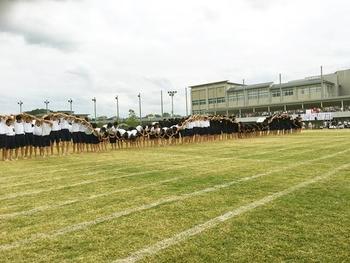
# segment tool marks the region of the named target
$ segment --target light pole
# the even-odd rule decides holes
[[[73,113],[72,108],[73,100],[71,99],[69,99],[68,102],[70,105],[70,114],[72,114]]]
[[[21,101],[17,102],[19,106],[20,110],[20,113],[22,113],[22,108],[23,102],[20,100]]]
[[[164,114],[163,109],[163,93],[161,89],[161,116],[162,118]]]
[[[141,95],[139,92],[138,96],[139,100],[139,111],[140,125],[142,125],[142,119],[141,104]]]
[[[116,101],[117,113],[117,120],[119,123],[119,100],[118,96],[115,97]]]
[[[186,102],[186,116],[188,116],[188,101],[187,88],[185,88],[185,92]]]
[[[96,101],[97,101],[95,96],[92,100],[94,103],[94,115],[95,123],[97,121],[96,108]]]
[[[168,91],[169,96],[171,97],[172,107],[171,113],[172,119],[174,116],[174,110],[173,99],[174,95],[178,92],[176,91]]]
[[[46,111],[47,115],[49,112],[48,108],[48,104],[51,102],[46,99],[44,102],[46,105]]]

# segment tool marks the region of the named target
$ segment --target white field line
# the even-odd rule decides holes
[[[54,209],[68,205],[93,199],[107,196],[112,195],[116,193],[122,192],[126,192],[134,190],[138,190],[146,188],[152,186],[159,185],[166,182],[175,181],[179,179],[184,179],[189,177],[187,176],[181,176],[174,179],[166,180],[153,183],[138,187],[132,187],[120,189],[114,191],[106,192],[102,194],[91,195],[91,196],[63,201],[52,205],[45,205],[33,208],[29,210],[25,210],[18,212],[4,214],[0,214],[0,219],[4,219],[13,218],[17,216],[26,216],[45,211],[50,209]],[[216,172],[221,172],[235,168],[235,166],[223,166],[223,168],[217,169]],[[263,162],[267,161],[272,162],[268,160],[246,159],[235,158],[234,160],[238,160],[245,161],[249,160],[259,162]],[[217,162],[212,160],[213,161],[207,161],[196,163],[196,165],[207,164],[213,162]],[[202,172],[196,175],[202,176],[213,171],[208,171],[206,172]],[[274,161],[277,163],[281,163],[281,161]]]
[[[3,189],[15,187],[28,185],[35,184],[39,184],[45,182],[50,182],[56,180],[66,179],[67,175],[60,176],[56,177],[48,177],[50,175],[48,173],[44,173],[47,178],[36,181],[31,180],[30,182],[25,182],[6,185],[0,187],[0,189]],[[140,165],[141,166],[135,166],[135,168],[146,168],[148,167],[153,168],[157,168],[158,164],[154,165],[153,163],[149,165],[147,165],[148,161],[146,161],[144,166]],[[307,149],[294,154],[288,154],[287,157],[289,157],[300,154],[308,152],[314,151],[313,147],[312,149]],[[199,159],[197,160],[203,159],[200,157],[192,157],[190,158],[181,160],[181,162],[185,162],[190,160],[193,161]],[[102,173],[102,171],[98,170],[100,171],[88,172],[83,175],[87,176],[91,176],[93,175]],[[230,157],[230,159],[235,160],[241,160],[245,158],[245,157],[254,156],[254,154],[249,154],[251,155],[244,155],[239,158]],[[98,166],[103,166],[103,168],[110,166],[116,165],[114,164],[103,164],[99,165],[94,165],[94,169]],[[289,148],[291,147],[287,148],[284,148],[276,150],[270,152],[275,152],[285,150],[285,149],[292,150],[293,148],[297,148],[299,147],[295,147]],[[119,168],[113,169],[113,172],[117,172],[121,170],[125,169],[125,167],[123,167]],[[73,169],[70,170],[66,169],[64,169],[64,170],[71,172],[69,173],[77,171]],[[218,162],[219,160],[228,159],[227,158],[223,157],[225,158],[217,158]],[[330,147],[328,147],[328,148],[332,148],[334,146],[334,142],[333,141]],[[54,170],[56,171],[52,171],[49,173],[51,174],[60,170]],[[23,175],[20,177],[25,177],[28,175]],[[268,152],[264,152],[264,154],[269,153],[270,151]],[[250,160],[248,159],[244,159],[248,161]],[[270,159],[266,159],[267,162]],[[1,197],[0,195],[0,200],[2,200]],[[327,148],[323,148],[323,149],[327,149]],[[14,177],[10,177],[11,179]],[[171,162],[171,160],[168,161]]]
[[[45,175],[54,173],[62,171],[86,171],[86,168],[76,167],[71,167],[72,165],[81,164],[91,164],[91,160],[87,161],[74,161],[73,158],[69,160],[69,164],[63,164],[65,165],[59,164],[60,168],[52,170],[51,167],[57,167],[57,165],[53,165],[49,166],[45,165],[45,169],[50,169],[44,173]],[[108,157],[110,158],[105,158],[101,160],[94,161],[94,163],[104,163],[102,164],[94,164],[94,168],[102,166],[106,167],[106,162],[110,161],[114,161],[125,164],[135,164],[131,162],[125,162],[131,159],[125,158],[127,159],[120,159],[119,156],[115,156],[113,155]],[[37,167],[32,169],[25,169],[26,171],[25,175],[16,176],[0,177],[0,183],[7,179],[15,179],[20,178],[27,177],[32,174],[31,172],[38,173]],[[278,151],[289,150],[297,147],[289,147],[291,145],[299,144],[303,144],[304,142],[297,141],[297,142],[290,143],[287,147],[279,148]],[[189,154],[187,153],[174,155],[173,153],[167,155],[170,157],[181,157],[186,156]],[[158,154],[151,153],[151,157],[154,157],[158,155],[163,157],[167,154],[162,152]],[[275,147],[267,147],[272,150],[269,150],[262,153],[268,153],[276,151]],[[213,151],[213,153],[217,153],[226,152],[221,150],[222,148],[218,151]],[[253,155],[249,154],[248,155],[244,155],[241,157],[248,157]],[[107,164],[107,166],[112,166],[116,164]],[[38,161],[32,164],[37,166]],[[199,153],[197,151],[192,153]],[[140,163],[136,164],[140,166]],[[230,148],[229,146],[225,148]],[[111,151],[110,153],[115,153]],[[73,155],[69,157],[70,159]]]
[[[14,199],[20,197],[40,194],[41,193],[49,192],[55,190],[60,190],[73,187],[91,184],[100,182],[104,182],[122,178],[130,177],[139,175],[143,175],[151,173],[163,172],[168,171],[175,171],[181,169],[190,167],[192,164],[190,166],[188,162],[184,165],[178,166],[175,167],[171,166],[167,168],[155,170],[143,171],[131,173],[127,173],[116,176],[113,176],[105,178],[86,180],[71,184],[54,187],[43,189],[28,191],[13,193],[1,196],[0,197],[0,201],[11,199]],[[207,160],[200,163],[199,164],[204,163],[206,164],[219,161],[217,160],[219,159],[216,159],[208,161]],[[232,158],[220,158],[220,160],[229,160]]]
[[[64,171],[69,171],[70,175],[68,176],[66,175],[54,177],[48,177],[49,174],[46,172],[42,175],[46,177],[47,178],[35,181],[32,180],[28,182],[18,183],[12,184],[8,184],[0,187],[0,189],[4,189],[8,188],[21,186],[33,184],[36,184],[44,182],[49,182],[57,180],[73,178],[70,176],[72,172],[76,172],[76,170],[72,169],[64,169]],[[138,166],[133,166],[133,168],[158,168],[160,164],[156,163],[149,163],[149,161],[146,161],[142,163],[144,164],[139,163],[135,164]],[[84,173],[85,176],[89,176],[97,174],[102,173],[105,168],[110,166],[117,165],[117,163],[113,164],[108,164],[94,165],[93,168],[100,167],[98,166],[103,166],[102,172],[101,170],[96,171]],[[180,162],[184,162],[191,161],[200,160],[203,158],[199,157],[194,157],[190,158],[187,158]],[[112,172],[117,172],[127,168],[125,166],[129,164],[122,163],[123,167],[115,168],[114,167]],[[169,163],[173,166],[178,164],[180,163],[175,163],[173,162],[178,160],[176,159],[173,160],[169,160]],[[59,171],[60,170],[54,170],[56,171],[51,171],[50,174],[52,174]],[[221,160],[223,158],[214,158],[217,160]],[[200,163],[204,163],[206,162],[202,162]]]
[[[184,241],[209,229],[213,228],[226,221],[242,214],[253,210],[257,208],[265,205],[277,199],[285,196],[310,185],[329,178],[333,176],[336,172],[342,170],[340,169],[348,168],[350,164],[345,164],[345,165],[338,167],[327,173],[313,178],[297,184],[279,192],[266,196],[263,198],[239,207],[225,213],[212,219],[181,232],[176,234],[169,238],[160,241],[150,246],[144,248],[135,252],[131,253],[131,255],[123,259],[118,259],[111,262],[116,263],[132,263],[140,260],[148,256],[154,255],[161,251]]]
[[[143,168],[146,163],[146,166],[155,166],[155,162],[151,162],[151,164],[147,165],[150,161],[146,161],[139,163],[129,162],[125,162],[125,160],[118,159],[114,158],[115,159],[105,159],[102,161],[97,161],[102,163],[101,164],[97,164],[93,163],[93,169],[95,169],[99,167],[108,168],[106,167],[114,166],[118,164],[122,164],[126,166],[134,164],[139,166]],[[71,167],[66,168],[62,168],[62,165],[56,165],[55,167],[59,166],[61,168],[46,171],[47,167],[45,165],[45,174],[42,175],[45,176],[59,172],[63,172],[67,171],[72,172],[77,172],[82,171],[87,172],[89,171],[85,169],[87,168],[76,167],[70,168]],[[29,175],[25,169],[26,173],[24,175],[14,176],[1,177],[0,183],[5,183],[3,182],[7,179],[13,179],[24,178],[22,177],[29,178],[27,177],[33,174],[29,173]],[[176,160],[177,157],[182,157],[182,155],[172,155],[170,156],[174,158],[173,159],[169,159],[169,162]],[[202,159],[199,157],[192,157],[187,159],[188,160],[199,159]],[[44,171],[39,170],[36,167],[35,173],[39,173]],[[110,161],[114,161],[116,163],[107,163]],[[125,169],[125,167],[123,168],[119,168],[119,170],[124,169]],[[76,164],[73,162],[69,165]],[[90,172],[90,174],[95,174],[92,172]],[[91,161],[90,163],[86,163],[91,165]],[[35,163],[32,165],[36,165]],[[64,167],[66,166],[65,164]]]
[[[50,209],[54,209],[68,205],[93,199],[107,196],[122,192],[126,192],[134,190],[139,190],[147,188],[151,186],[155,186],[160,185],[164,183],[175,181],[182,179],[192,178],[186,175],[185,176],[173,177],[175,178],[160,181],[140,186],[135,186],[127,188],[118,189],[110,192],[105,192],[101,194],[97,194],[81,198],[73,199],[60,202],[50,205],[46,205],[35,207],[29,210],[25,210],[17,212],[10,213],[4,214],[0,214],[0,219],[6,219],[13,218],[17,216],[26,216],[45,211]],[[215,172],[221,172],[225,171],[230,170],[237,166],[221,166],[221,168],[216,169]],[[212,173],[211,169],[210,171],[195,173],[196,177],[206,175],[204,174]],[[255,160],[252,161],[260,162],[264,162],[265,160]],[[243,162],[247,159],[242,159]],[[205,163],[209,162],[206,161]]]
[[[12,249],[45,239],[49,239],[77,231],[86,229],[95,225],[106,222],[125,216],[138,212],[143,211],[160,206],[161,205],[174,202],[181,201],[197,196],[217,191],[231,186],[240,182],[244,182],[268,175],[276,172],[280,172],[290,168],[304,164],[310,163],[316,160],[327,159],[340,154],[350,151],[350,149],[340,152],[323,156],[315,159],[299,162],[297,162],[292,165],[284,167],[281,169],[277,169],[271,170],[267,172],[258,174],[251,176],[242,178],[222,184],[217,185],[193,192],[169,197],[160,199],[152,203],[147,204],[137,207],[126,209],[121,211],[117,211],[109,215],[97,218],[95,220],[87,221],[71,225],[55,230],[44,233],[40,233],[34,234],[26,238],[22,239],[6,244],[0,245],[0,251],[8,250]]]
[[[53,209],[80,202],[94,199],[111,195],[118,193],[124,192],[128,192],[134,190],[139,190],[159,185],[170,182],[176,181],[185,177],[173,177],[175,178],[168,179],[147,184],[141,186],[137,186],[126,188],[124,188],[100,194],[91,195],[83,198],[74,199],[68,200],[51,205],[47,205],[36,207],[30,210],[28,210],[17,212],[6,214],[0,214],[0,219],[15,218],[13,217],[31,215],[35,213],[40,212],[51,209]]]

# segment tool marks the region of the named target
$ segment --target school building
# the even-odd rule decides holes
[[[240,117],[246,117],[263,116],[271,113],[284,111],[296,113],[311,109],[317,108],[323,111],[344,112],[343,115],[350,115],[350,69],[346,69],[330,74],[291,81],[284,83],[275,83],[271,82],[248,85],[224,81],[191,86],[191,93],[192,114],[219,114],[223,115],[228,114],[233,114]]]

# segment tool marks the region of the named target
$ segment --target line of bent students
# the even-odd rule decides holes
[[[261,123],[255,123],[247,124],[238,122],[234,116],[205,116],[195,115],[185,118],[160,121],[144,126],[131,127],[127,129],[120,128],[117,123],[109,123],[98,129],[96,123],[91,123],[86,119],[60,113],[47,115],[42,118],[38,118],[24,113],[18,115],[4,116],[0,115],[0,150],[2,150],[2,161],[11,160],[20,158],[45,157],[55,155],[66,155],[70,152],[74,153],[107,151],[109,145],[112,150],[134,147],[147,147],[176,144],[182,144],[258,136],[273,134],[284,134],[301,130],[302,125],[300,116],[294,119],[286,114],[280,114],[268,117]]]

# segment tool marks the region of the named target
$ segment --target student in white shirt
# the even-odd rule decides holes
[[[16,145],[15,154],[16,159],[18,159],[19,155],[19,148],[21,153],[21,158],[24,158],[25,148],[26,144],[25,140],[24,123],[22,117],[22,115],[17,115],[16,118],[16,120],[14,124],[15,134],[15,141]]]
[[[55,154],[54,153],[54,143],[56,146],[57,155],[60,155],[60,146],[61,134],[60,136],[61,129],[58,117],[55,115],[54,114],[51,118],[52,125],[51,128],[50,136],[51,150],[51,155]]]
[[[6,157],[6,135],[7,131],[6,118],[5,116],[0,116],[0,149],[2,157],[2,161],[5,161]]]
[[[31,158],[32,156],[34,143],[34,139],[33,130],[34,132],[33,118],[30,116],[25,116],[25,121],[23,125],[24,125],[25,139],[26,145],[25,152],[25,156]]]
[[[12,118],[8,118],[6,121],[7,130],[6,133],[6,160],[8,160],[12,161],[13,159],[13,150],[16,149],[15,133],[14,122]]]
[[[39,155],[42,156],[44,155],[43,148],[43,136],[42,120],[38,119],[35,122],[33,133],[33,144],[35,157],[37,157],[37,151],[39,148]]]
[[[51,132],[52,122],[51,122],[49,117],[45,117],[43,121],[42,127],[43,147],[43,155],[45,158],[45,152],[47,157],[48,155],[49,157],[49,152],[51,144],[50,134]]]
[[[72,123],[72,133],[73,147],[73,153],[79,153],[80,149],[80,131],[81,120],[77,118],[76,117]]]
[[[70,129],[70,125],[68,116],[63,116],[62,114],[60,119],[61,137],[61,144],[62,148],[61,150],[62,154],[68,155],[69,147],[71,139],[71,135],[69,129]]]

